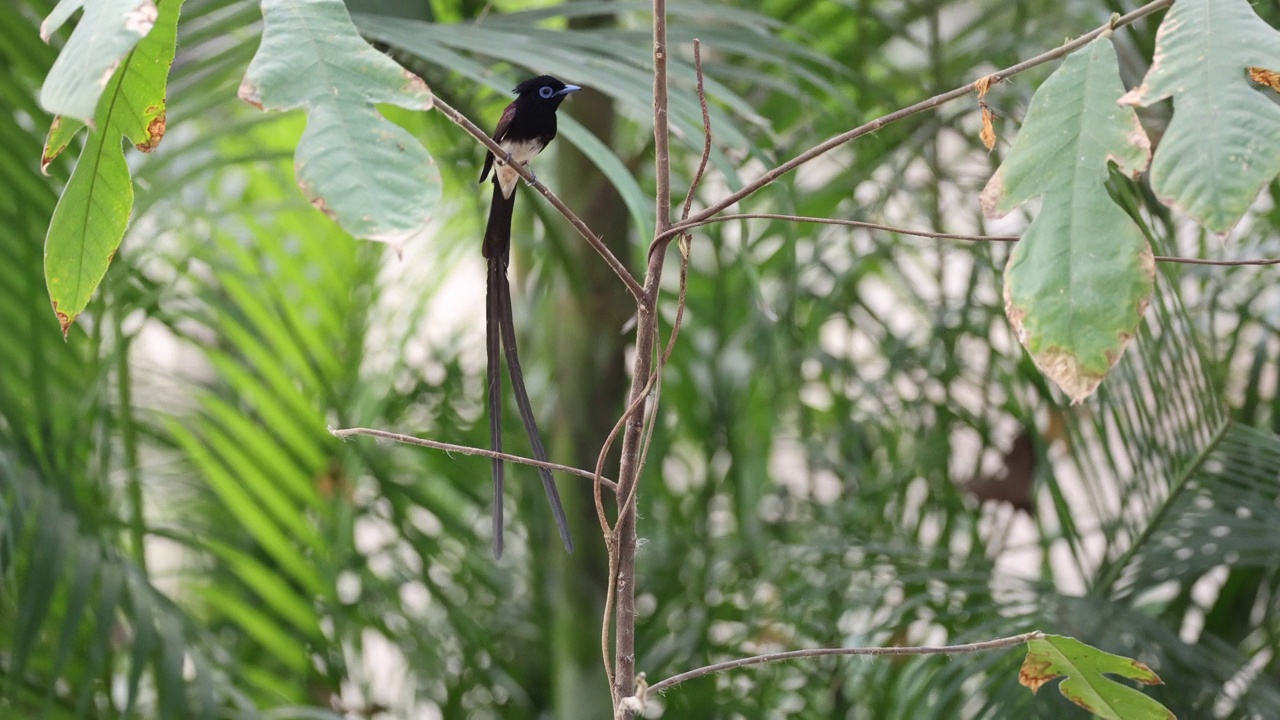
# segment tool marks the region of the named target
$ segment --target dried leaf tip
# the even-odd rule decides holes
[[[1280,92],[1280,73],[1260,67],[1249,66],[1247,69],[1250,79],[1257,84],[1265,86],[1277,92]]]

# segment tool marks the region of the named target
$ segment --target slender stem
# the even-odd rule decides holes
[[[980,83],[994,84],[1028,69],[1059,59],[1088,44],[1098,37],[1172,5],[1174,0],[1155,0],[1128,14],[1113,18],[1109,22],[1078,38],[1059,47],[960,87],[937,95],[910,106],[888,114],[833,137],[778,166],[691,217],[690,222],[702,221],[717,214],[806,163],[861,136],[874,132],[893,122],[932,109],[974,91]],[[658,234],[654,243],[664,243],[679,234],[680,230],[672,228]]]
[[[653,40],[654,44],[654,71],[653,96],[656,185],[655,200],[658,235],[671,225],[670,169],[667,69],[668,57],[666,34],[665,0],[654,0]]]
[[[636,412],[631,414],[625,426],[618,486],[619,519],[613,535],[617,558],[616,577],[612,580],[617,597],[615,613],[616,635],[615,658],[615,709],[619,708],[620,699],[633,695],[635,675],[634,641],[635,623],[634,565],[636,541],[634,490],[640,471],[639,453],[641,445],[644,413]],[[637,337],[630,399],[632,403],[644,397],[652,369],[656,331],[654,322],[656,310],[652,297],[656,297],[665,254],[659,252],[650,254],[646,276],[646,298],[637,307]],[[632,717],[630,711],[625,711],[624,718]]]
[[[615,716],[628,720],[634,717],[634,711],[623,707],[621,700],[634,694],[635,682],[635,558],[636,542],[635,489],[640,470],[640,452],[644,414],[636,411],[628,420],[625,428],[618,484],[619,519],[613,536],[616,542],[612,551],[617,557],[615,577],[611,578],[616,595],[615,620],[615,668],[613,690]],[[669,131],[668,119],[666,9],[666,0],[653,0],[653,38],[654,66],[653,99],[656,172],[656,218],[655,239],[671,226]],[[656,329],[656,305],[665,253],[650,253],[646,271],[644,288],[637,305],[637,335],[629,406],[646,392],[653,363]]]
[[[661,681],[649,687],[649,692],[658,693],[663,692],[678,684],[707,675],[741,667],[796,659],[829,656],[905,656],[973,653],[1012,647],[1043,637],[1041,632],[1033,631],[1019,635],[980,642],[948,646],[843,648],[824,648],[765,654],[713,664],[683,673]]]
[[[1280,264],[1280,258],[1235,260],[1216,260],[1168,256],[1153,256],[1157,262],[1197,265],[1222,266],[1264,266]]]
[[[614,669],[610,657],[610,631],[612,627],[611,616],[613,610],[616,593],[617,561],[618,557],[613,532],[606,535],[608,566],[608,580],[601,632],[601,644],[602,658],[616,715],[620,702],[616,694]]]
[[[331,434],[341,439],[345,439],[356,436],[366,436],[465,455],[477,455],[566,473],[592,480],[616,492],[617,486],[615,482],[592,472],[574,467],[475,447],[440,442],[382,430],[367,428],[347,428],[339,429],[329,428]]]
[[[642,301],[643,289],[639,282],[596,234],[555,194],[534,177],[527,167],[519,163],[512,163],[511,167],[532,187],[544,197],[577,231],[606,262],[624,284],[637,301]],[[482,130],[457,110],[438,97],[434,97],[434,108],[475,138],[499,157],[505,154],[504,150]]]
[[[846,226],[883,231],[926,238],[981,242],[1015,243],[1021,239],[1018,235],[981,235],[950,233],[920,230],[864,221],[773,213],[739,213],[719,215],[699,221],[682,222],[670,228],[673,233],[687,235],[689,229],[710,224],[750,219],[766,219],[792,222]],[[1217,260],[1158,255],[1153,257],[1157,262],[1219,266],[1266,266],[1280,264],[1280,258],[1245,259],[1241,260]]]
[[[624,429],[627,422],[633,415],[641,409],[654,382],[654,378],[652,374],[644,389],[631,403],[609,433],[598,454],[595,469],[596,476],[600,477],[609,452],[618,434]],[[601,494],[597,485],[594,495],[598,519],[600,523],[602,532],[608,537],[612,537],[615,531],[608,521],[604,508]]]
[[[700,161],[691,182],[683,205],[681,217],[681,225],[689,218],[696,192],[703,178],[708,165],[713,143],[708,104],[705,89],[704,74],[701,55],[701,44],[699,39],[695,38],[693,42],[693,49],[696,79],[696,87],[702,116],[704,133],[704,146]]]
[[[831,218],[770,213],[739,213],[719,215],[701,220],[682,222],[670,229],[673,233],[683,234],[693,228],[704,225],[739,220],[756,219],[779,220],[793,222],[844,226],[884,231],[927,238],[985,242],[1018,242],[1019,236],[996,236],[949,233],[909,229],[873,222]]]
[[[612,616],[616,592],[618,532],[615,527],[611,526],[605,513],[601,494],[598,483],[594,489],[594,497],[598,518],[605,541],[609,559],[607,589],[602,624],[602,658],[612,694],[614,686],[614,671],[610,658],[609,630],[613,627]],[[632,416],[642,408],[657,374],[651,374],[642,392],[635,397],[627,409],[615,424],[602,446],[597,458],[596,469],[597,476],[603,472],[603,466],[609,451],[618,435]]]

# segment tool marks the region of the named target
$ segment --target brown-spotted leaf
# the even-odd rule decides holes
[[[1063,678],[1059,689],[1062,695],[1081,707],[1106,720],[1174,720],[1175,715],[1158,702],[1135,689],[1117,682],[1106,675],[1116,675],[1145,684],[1161,684],[1161,680],[1151,669],[1141,662],[1102,651],[1069,637],[1047,635],[1028,642],[1028,653],[1019,674],[1019,682],[1035,692],[1052,680]]]
[[[1006,270],[1004,288],[1006,311],[1018,337],[1041,369],[1076,403],[1093,393],[1112,366],[1118,362],[1143,315],[1154,283],[1154,258],[1145,238],[1127,214],[1112,201],[1105,187],[1109,161],[1131,176],[1142,172],[1149,158],[1149,142],[1133,110],[1115,103],[1124,90],[1109,37],[1100,38],[1070,56],[1037,91],[1007,157],[980,195],[985,214],[1000,217],[1038,194],[1044,199],[1040,210],[1012,252]]]
[[[1152,65],[1142,83],[1120,100],[1126,105],[1149,106],[1172,96],[1174,113],[1156,151],[1149,176],[1153,190],[1164,203],[1185,212],[1210,231],[1224,235],[1232,229],[1253,202],[1262,188],[1280,173],[1280,109],[1267,92],[1251,85],[1248,67],[1274,67],[1280,63],[1280,34],[1256,16],[1248,0],[1177,0],[1160,26]]]
[[[432,108],[432,95],[424,82],[366,43],[356,31],[342,0],[263,0],[263,39],[240,86],[240,98],[264,110],[305,109],[308,124],[294,155],[297,184],[311,203],[356,237],[390,243],[394,248],[424,229],[441,194],[440,174],[430,155],[411,134],[380,115],[374,103],[387,103],[421,111]]]

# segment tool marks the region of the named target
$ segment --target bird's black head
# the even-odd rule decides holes
[[[582,88],[567,84],[553,77],[544,75],[523,81],[514,88],[517,97],[505,110],[496,127],[493,137],[511,156],[505,160],[526,164],[557,136],[556,110],[568,95]],[[494,165],[494,155],[486,154],[481,176],[482,183]],[[504,181],[504,192],[509,196],[514,187],[514,180],[516,176],[513,171]]]
[[[552,76],[545,75],[522,81],[512,91],[518,95],[517,102],[543,106],[555,110],[568,95],[581,89],[579,86],[567,84]]]

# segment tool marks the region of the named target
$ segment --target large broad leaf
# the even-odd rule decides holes
[[[1006,311],[1021,341],[1041,369],[1077,403],[1091,394],[1122,354],[1143,315],[1152,290],[1155,260],[1142,232],[1110,198],[1105,187],[1109,159],[1132,176],[1142,171],[1149,159],[1149,142],[1134,112],[1115,103],[1123,91],[1114,50],[1105,36],[1074,54],[1038,89],[1010,153],[981,194],[983,209],[988,216],[1000,217],[1036,195],[1043,195],[1043,207],[1009,258],[1004,287]]]
[[[1160,678],[1141,662],[1102,651],[1071,638],[1052,635],[1030,641],[1028,652],[1020,673],[1020,682],[1035,692],[1044,684],[1058,677],[1065,677],[1059,688],[1060,692],[1071,701],[1103,718],[1118,720],[1172,719],[1175,715],[1159,703],[1137,691],[1108,678],[1103,673],[1118,675],[1147,684],[1160,684]]]
[[[86,4],[85,0],[61,0],[41,26],[40,35],[45,41],[79,9],[85,7],[84,15],[49,72],[40,93],[40,104],[51,113],[73,117],[85,122],[92,122],[100,98],[124,57],[141,39],[150,33],[158,18],[158,8],[152,0],[95,0]]]
[[[96,114],[96,130],[91,132],[51,220],[46,239],[46,279],[53,308],[64,334],[85,307],[104,276],[126,230],[133,201],[132,184],[120,141],[122,135],[131,139],[143,151],[154,150],[165,130],[165,84],[174,54],[177,22],[182,0],[162,0],[154,30],[125,59],[122,68],[111,78]],[[69,139],[64,128],[79,128],[78,123],[67,124],[55,117],[41,163],[46,167],[66,146]]]
[[[1224,234],[1234,228],[1263,186],[1280,173],[1280,112],[1268,90],[1250,84],[1247,67],[1256,66],[1274,70],[1280,67],[1280,34],[1256,16],[1247,0],[1178,0],[1160,26],[1152,66],[1141,85],[1120,98],[1122,104],[1148,106],[1173,96],[1175,113],[1156,151],[1151,171],[1151,185],[1163,202],[1184,212],[1211,231]]]
[[[240,88],[241,99],[266,110],[282,110],[301,107],[308,113],[308,123],[295,155],[297,182],[312,204],[356,237],[388,243],[398,248],[405,240],[423,230],[440,196],[441,180],[433,159],[414,137],[379,114],[373,104],[389,103],[410,109],[430,110],[433,96],[423,81],[371,47],[358,35],[341,0],[263,0],[264,37]]]

